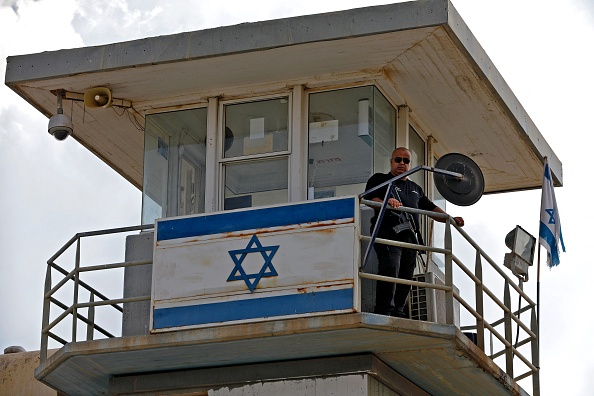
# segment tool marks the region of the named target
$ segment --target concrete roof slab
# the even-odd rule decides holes
[[[142,125],[145,114],[186,106],[204,105],[209,97],[230,98],[274,92],[286,92],[294,85],[303,85],[306,89],[323,86],[334,87],[355,82],[380,85],[394,105],[406,105],[412,110],[411,119],[425,134],[435,138],[436,155],[457,151],[473,158],[483,169],[487,193],[537,188],[541,185],[543,157],[548,157],[556,185],[562,184],[562,165],[482,48],[448,0],[434,0],[403,3],[223,27],[93,47],[80,48],[11,57],[7,59],[6,84],[49,118],[56,113],[55,91],[59,89],[81,94],[91,87],[106,86],[112,90],[114,97],[131,101],[133,106],[132,115]],[[135,123],[111,110],[84,109],[81,103],[73,101],[65,104],[65,113],[72,116],[75,129],[73,137],[135,185],[142,188],[143,134]]]

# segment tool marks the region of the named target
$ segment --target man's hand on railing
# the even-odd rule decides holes
[[[388,198],[388,204],[393,207],[396,208],[398,208],[403,205],[400,201],[394,198],[390,198],[389,200]]]

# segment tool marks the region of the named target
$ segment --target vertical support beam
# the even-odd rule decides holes
[[[206,154],[205,194],[205,213],[211,213],[218,210],[219,192],[219,170],[218,163],[219,147],[221,139],[217,139],[218,111],[219,102],[217,97],[208,98],[207,121]]]
[[[50,299],[52,297],[47,295],[51,290],[52,283],[51,280],[51,266],[48,262],[46,273],[44,289],[43,313],[42,320],[42,329],[44,329],[49,325],[50,311]],[[43,363],[47,360],[48,338],[48,331],[42,331],[41,343],[40,350],[40,362]]]
[[[74,291],[73,295],[72,316],[73,325],[72,326],[72,337],[71,342],[77,342],[77,334],[78,314],[77,309],[78,301],[79,283],[80,271],[79,273],[80,263],[80,236],[77,240],[75,259],[74,278]]]
[[[307,199],[307,180],[308,158],[308,130],[306,122],[304,121],[308,119],[307,114],[306,98],[303,85],[295,85],[293,89],[291,101],[290,118],[291,154],[289,158],[289,202],[293,202],[302,201]]]
[[[506,279],[504,290],[504,304],[507,309],[504,313],[504,318],[505,338],[509,345],[505,347],[506,351],[505,355],[506,357],[506,372],[509,376],[513,378],[513,341],[511,311],[511,305],[510,288],[509,283]]]
[[[434,156],[435,155],[434,148],[435,143],[437,142],[433,136],[428,136],[426,144],[426,148],[427,156],[425,165],[432,167],[435,165]],[[434,193],[435,187],[434,183],[434,179],[432,176],[427,178],[427,189],[426,194],[432,201],[435,198]],[[430,175],[432,173],[427,173]],[[435,221],[434,219],[430,221]]]
[[[450,291],[446,291],[445,296],[446,320],[446,324],[453,325],[455,320],[454,313],[453,281],[453,267],[452,246],[451,223],[449,216],[444,223],[446,227],[444,241],[444,246],[447,251],[445,255],[445,282],[446,286],[451,287]]]
[[[93,306],[89,306],[88,309],[88,318],[87,329],[86,340],[89,341],[93,340],[94,331],[95,323],[94,325],[95,315],[95,307]],[[94,302],[94,293],[91,291],[90,293],[89,302],[92,303]]]
[[[427,156],[425,165],[432,167],[434,167],[434,144],[436,141],[432,136],[428,136],[426,144],[426,148]],[[428,246],[434,246],[435,232],[435,220],[431,219],[430,217],[426,217],[427,225],[427,238]],[[430,176],[427,179],[427,189],[426,194],[429,199],[433,201],[435,197],[434,190],[435,192],[434,177]],[[431,251],[427,251],[426,254],[427,259],[427,263],[432,262],[434,253]],[[426,273],[428,270],[430,265],[426,264]],[[443,210],[447,210],[444,206]],[[428,172],[428,175],[432,174]]]
[[[475,269],[475,276],[479,279],[480,283],[475,284],[476,311],[480,317],[477,321],[477,346],[483,351],[485,350],[484,337],[484,309],[483,276],[481,256],[480,252],[477,250],[476,254]]]
[[[533,306],[531,310],[531,330],[537,337],[531,341],[532,362],[537,369],[537,371],[532,374],[533,385],[533,396],[540,396],[540,380],[539,375],[540,371],[539,352],[539,331],[537,318],[536,313],[536,308]]]
[[[397,133],[396,136],[396,147],[409,147],[409,107],[406,105],[398,106]]]
[[[354,250],[355,248],[354,256],[354,260],[356,268],[360,267],[361,263],[361,246],[362,242],[360,236],[361,238],[361,214],[360,207],[361,203],[360,198],[356,198],[354,212],[355,216],[354,221],[355,231]],[[354,283],[353,281],[354,289],[354,298],[353,307],[355,308],[356,312],[361,313],[363,304],[361,283],[362,285],[362,279],[355,270],[354,274]]]

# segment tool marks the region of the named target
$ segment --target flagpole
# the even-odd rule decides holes
[[[538,363],[537,368],[539,368],[540,354],[540,341],[539,343],[540,337],[540,272],[541,250],[541,245],[539,240],[538,246],[537,263],[537,332],[538,330],[537,337],[537,347]]]
[[[536,325],[537,329],[536,338],[537,345],[536,352],[536,361],[534,362],[537,370],[540,370],[540,303],[540,279],[541,257],[541,252],[540,229],[540,219],[539,222],[539,235],[538,240],[537,263],[537,284],[536,288],[537,296],[537,304],[536,311],[537,309]],[[540,394],[540,377],[539,371],[535,374],[537,377],[536,383],[538,387],[537,392],[534,393]],[[545,156],[543,169],[546,168],[549,159]],[[541,203],[539,211],[542,212],[542,192],[541,195]]]
[[[541,252],[540,231],[539,234],[538,242],[537,265],[537,329],[540,330],[540,278],[541,256]],[[545,168],[548,161],[548,159],[545,155],[544,160],[543,173]],[[540,356],[540,344],[538,341],[538,355]],[[541,204],[540,211],[542,211],[542,197],[541,200]],[[539,221],[539,231],[540,229],[540,219]],[[538,338],[539,340],[539,333]]]

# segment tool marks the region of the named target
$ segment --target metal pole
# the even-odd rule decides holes
[[[79,286],[79,280],[80,272],[79,274],[80,260],[80,237],[77,241],[75,260],[74,279],[74,292],[72,310],[73,323],[72,330],[72,338],[71,342],[76,343],[77,339],[77,320],[78,316],[77,311],[78,298]]]
[[[88,312],[87,333],[87,341],[89,341],[93,340],[94,331],[95,323],[94,325],[95,315],[95,307],[96,306],[92,305],[88,307]],[[92,303],[94,302],[94,293],[91,291],[90,293],[89,302]]]
[[[532,348],[532,357],[533,363],[536,368],[536,370],[533,374],[532,378],[533,382],[533,396],[540,396],[540,386],[539,369],[540,371],[539,362],[539,336],[537,320],[535,312],[535,309],[532,309],[531,319],[532,331],[538,336],[534,339],[533,339],[531,344]]]
[[[506,366],[506,373],[513,379],[513,339],[512,330],[511,307],[511,299],[510,295],[509,282],[506,280],[504,288],[504,305],[509,309],[504,312],[504,326],[505,340],[507,341],[508,345],[505,346]]]
[[[536,334],[536,340],[534,341],[536,344],[535,348],[533,348],[533,361],[537,371],[533,376],[533,390],[534,396],[540,396],[540,378],[539,374],[540,370],[540,272],[541,250],[541,245],[539,240],[538,248],[537,261],[537,292],[536,311],[535,328],[531,330]]]
[[[51,302],[50,298],[52,297],[46,295],[51,289],[51,270],[52,268],[49,264],[47,267],[45,281],[45,289],[43,305],[42,330],[42,334],[40,350],[40,361],[41,363],[45,362],[47,358],[48,340],[48,331],[43,331],[49,324]]]
[[[537,295],[536,300],[536,312],[535,329],[532,330],[536,335],[536,344],[535,349],[533,346],[533,361],[537,371],[533,376],[533,392],[535,396],[540,396],[540,378],[539,374],[540,370],[540,284],[541,254],[540,231],[539,233],[537,259],[537,278],[536,291]],[[544,160],[543,175],[546,167],[548,159],[545,155]],[[541,194],[541,205],[540,210],[542,213],[542,191]],[[539,214],[539,231],[540,229],[540,212]]]
[[[365,198],[368,194],[396,181],[405,178],[410,175],[415,173],[420,170],[423,170],[452,176],[459,179],[463,179],[464,175],[459,173],[436,168],[423,165],[420,165],[412,169],[399,175],[395,176],[391,179],[372,188],[360,194],[359,193],[359,198]]]
[[[477,346],[483,351],[485,350],[484,333],[484,317],[483,284],[483,277],[482,264],[480,252],[477,251],[476,254],[475,271],[475,275],[480,281],[480,283],[475,283],[475,291],[476,307],[476,311],[480,317],[477,321]]]
[[[446,312],[446,324],[454,325],[454,307],[453,284],[453,259],[452,246],[451,223],[450,217],[448,217],[445,223],[446,227],[444,241],[444,247],[449,252],[445,254],[445,285],[453,289],[446,292],[445,300]]]

